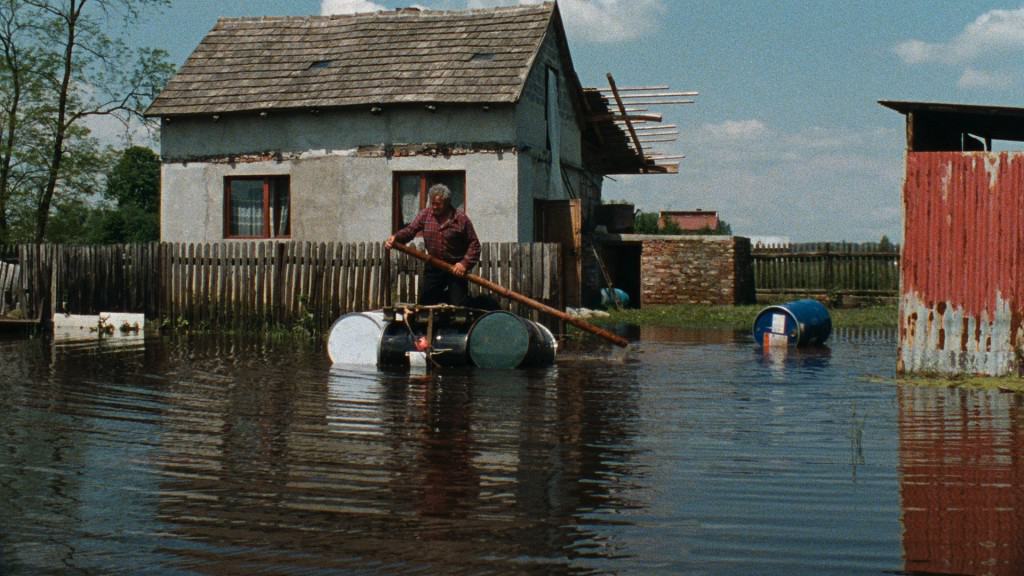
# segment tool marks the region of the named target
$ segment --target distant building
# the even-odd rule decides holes
[[[713,230],[717,229],[719,225],[719,219],[717,211],[703,211],[699,209],[694,211],[661,211],[659,214],[659,228],[664,228],[669,221],[674,222],[683,232],[704,230],[708,229]]]

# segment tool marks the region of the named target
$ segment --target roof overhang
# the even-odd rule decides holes
[[[905,115],[907,119],[907,146],[910,151],[944,151],[969,149],[971,136],[986,143],[986,149],[991,149],[991,140],[1024,141],[1024,108],[996,106],[944,103],[879,100],[879,104]]]

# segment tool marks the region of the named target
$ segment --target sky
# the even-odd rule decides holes
[[[717,211],[739,236],[784,236],[796,242],[902,240],[901,193],[905,144],[904,116],[879,105],[877,100],[907,100],[1024,107],[1024,4],[985,1],[877,0],[842,1],[826,0],[559,0],[574,66],[583,86],[604,87],[609,71],[619,86],[668,85],[672,90],[699,91],[695,104],[658,107],[665,123],[679,126],[679,139],[662,147],[663,152],[684,155],[677,175],[614,176],[604,182],[604,199],[629,201],[645,212],[700,209]],[[167,49],[172,62],[179,67],[220,16],[308,15],[373,11],[408,6],[449,10],[529,3],[533,0],[173,0],[170,8],[148,15],[130,34],[132,43]]]

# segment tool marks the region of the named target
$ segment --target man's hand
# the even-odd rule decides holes
[[[452,273],[458,277],[464,277],[466,273],[466,268],[460,261],[452,266]]]
[[[385,240],[384,244],[384,248],[390,250],[392,247],[395,241],[395,237],[396,236],[392,235]]]

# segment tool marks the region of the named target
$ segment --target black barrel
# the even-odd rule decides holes
[[[409,367],[408,353],[420,351],[416,342],[422,338],[425,344],[426,333],[413,332],[403,321],[391,321],[385,327],[381,336],[377,362],[380,367],[403,368]],[[446,367],[468,365],[469,361],[467,347],[468,335],[465,328],[442,326],[434,328],[431,359],[438,365]]]

